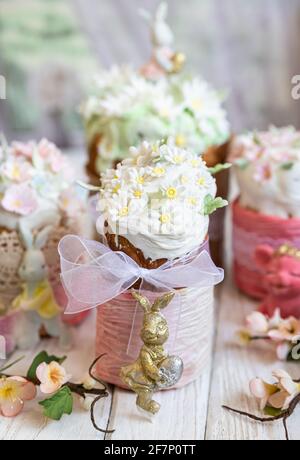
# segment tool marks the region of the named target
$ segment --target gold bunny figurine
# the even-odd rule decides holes
[[[153,414],[157,413],[161,405],[152,399],[154,392],[160,389],[168,388],[176,384],[181,377],[183,370],[183,362],[178,356],[169,356],[163,346],[168,339],[169,335],[169,331],[167,322],[165,318],[159,311],[166,307],[172,300],[175,294],[170,292],[156,299],[152,306],[149,300],[132,290],[132,295],[139,303],[145,312],[143,322],[143,326],[141,332],[141,337],[144,344],[140,351],[139,356],[135,362],[121,369],[121,378],[137,395],[136,405],[144,410]]]

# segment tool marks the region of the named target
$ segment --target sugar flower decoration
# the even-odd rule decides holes
[[[83,106],[82,111],[86,126],[88,141],[93,142],[95,135],[99,135],[100,141],[99,145],[98,172],[112,166],[115,160],[126,158],[130,145],[136,145],[143,140],[154,142],[158,139],[173,137],[178,147],[192,149],[199,155],[212,145],[219,145],[228,140],[230,131],[225,111],[222,107],[222,96],[201,79],[182,75],[163,76],[157,80],[148,79],[139,73],[127,67],[114,68],[99,75],[95,82],[93,93]]]
[[[25,184],[21,184],[17,185],[13,185],[8,188],[5,193],[1,203],[4,209],[10,212],[16,213],[25,216],[33,212],[37,209],[38,205],[37,198],[34,192],[29,185]]]
[[[65,384],[70,380],[71,376],[67,374],[65,369],[57,362],[54,361],[49,364],[43,363],[38,366],[36,373],[37,377],[40,382],[40,389],[42,393],[47,394],[51,394],[57,391]]]
[[[154,260],[165,256],[169,259],[170,255],[175,258],[188,253],[204,241],[208,231],[209,215],[218,208],[227,205],[226,201],[216,197],[216,183],[204,161],[196,156],[189,150],[180,148],[176,145],[175,140],[171,138],[167,141],[163,141],[153,144],[145,142],[138,147],[130,149],[130,156],[117,166],[116,170],[107,170],[101,177],[102,187],[100,194],[99,209],[103,212],[97,226],[100,232],[103,221],[107,223],[111,233],[123,235],[136,247],[143,249],[144,255]]]
[[[275,344],[277,357],[281,360],[299,360],[300,356],[297,350],[300,339],[300,320],[293,317],[285,319],[281,319],[279,308],[271,318],[259,312],[252,312],[246,319],[246,327],[238,332],[238,337],[241,344],[246,345],[254,341],[267,341]]]
[[[14,376],[12,377],[0,377],[0,415],[7,417],[14,417],[18,415],[22,410],[26,401],[30,401],[36,397],[36,388],[34,384],[21,377]]]
[[[75,176],[73,169],[59,149],[52,143],[43,138],[40,142],[31,142],[25,143],[15,142],[10,145],[3,145],[0,149],[0,212],[2,207],[5,211],[14,213],[22,216],[26,216],[38,210],[49,206],[63,209],[67,215],[71,214],[74,215],[78,209],[78,203],[83,204],[83,196],[79,198],[73,188]]]

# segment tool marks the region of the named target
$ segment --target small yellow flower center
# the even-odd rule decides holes
[[[12,169],[12,178],[16,180],[20,179],[21,174],[20,169],[18,165],[14,165]]]
[[[123,207],[119,212],[119,216],[121,217],[125,217],[129,214],[129,210],[128,207]]]
[[[169,187],[166,192],[167,197],[170,199],[175,199],[177,196],[177,192],[176,188],[172,187]]]
[[[203,107],[203,102],[201,98],[194,98],[191,102],[191,107],[195,110],[201,110]]]
[[[192,167],[196,168],[198,167],[200,162],[199,161],[198,159],[194,159],[190,161],[192,162],[191,163]]]
[[[160,220],[162,224],[166,224],[170,222],[170,215],[166,214],[162,214],[160,217]]]
[[[193,206],[196,206],[197,204],[197,199],[195,197],[192,197],[188,198],[188,203]]]
[[[21,204],[21,200],[19,199],[15,199],[13,202],[13,203],[16,208],[20,208],[22,203]]]
[[[161,167],[157,167],[155,168],[154,168],[153,172],[156,176],[160,176],[159,177],[164,175],[166,171],[165,172],[165,168]]]
[[[183,175],[182,177],[181,175],[181,184],[184,185],[188,183],[188,177]]]
[[[8,400],[13,401],[18,398],[18,388],[16,384],[12,381],[9,381],[4,379],[4,383],[3,384],[0,379],[0,401],[2,400],[3,401]]]
[[[165,106],[161,108],[159,112],[161,117],[168,118],[170,115],[170,111],[168,107],[166,106]]]
[[[115,194],[120,190],[121,186],[122,185],[118,184],[113,188],[113,193],[115,193]]]
[[[206,185],[206,181],[204,177],[200,177],[197,182],[198,185],[200,186],[204,186]]]
[[[55,384],[59,384],[60,383],[62,379],[62,375],[60,369],[55,367],[50,369],[49,377],[51,381]]]
[[[182,147],[186,146],[186,140],[185,136],[184,136],[180,134],[177,134],[175,138],[175,142],[178,147]]]
[[[138,176],[137,181],[137,183],[141,185],[144,184],[145,180],[144,176]]]
[[[175,165],[176,164],[180,165],[182,164],[184,160],[183,156],[179,155],[175,155],[174,158]]]
[[[135,198],[136,198],[140,199],[142,196],[142,192],[139,190],[135,190],[133,194]]]

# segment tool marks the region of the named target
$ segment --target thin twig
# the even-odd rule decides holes
[[[249,418],[253,420],[258,421],[262,423],[275,422],[273,421],[281,420],[287,415],[287,411],[283,412],[283,413],[273,417],[259,417],[249,413],[234,409],[223,405],[222,407],[227,410],[235,413]]]
[[[24,359],[25,359],[25,356],[23,356],[21,357],[10,363],[9,363],[4,367],[0,369],[0,376],[4,374],[1,373],[7,370],[13,366],[17,364]]]
[[[96,358],[92,364],[89,369],[89,373],[90,377],[103,386],[102,394],[96,397],[91,406],[90,414],[92,423],[95,429],[100,432],[106,434],[110,434],[114,433],[115,430],[105,430],[100,428],[97,423],[95,419],[95,409],[96,405],[100,399],[109,395],[107,391],[107,385],[101,380],[95,376],[94,377],[93,370],[94,366],[100,361],[105,354],[103,354]]]
[[[296,408],[300,402],[300,394],[298,394],[291,402],[287,410],[286,410],[282,412],[278,415],[273,417],[258,417],[252,414],[234,409],[230,407],[226,406],[221,406],[225,409],[229,411],[249,418],[256,421],[263,423],[268,423],[280,420],[282,420],[284,425],[286,440],[289,440],[289,434],[287,425],[287,421],[293,414]]]

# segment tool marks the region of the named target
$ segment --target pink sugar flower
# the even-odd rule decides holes
[[[24,406],[24,402],[32,400],[36,397],[36,388],[34,384],[21,377],[13,376],[15,377],[0,378],[0,415],[7,417],[14,417],[18,415],[22,410]]]
[[[250,385],[250,390],[253,396],[257,398],[260,404],[261,411],[267,406],[282,410],[286,410],[292,401],[300,392],[300,384],[295,382],[288,373],[282,370],[273,371],[273,376],[276,381],[274,384],[269,384],[258,378],[251,380]]]
[[[47,140],[48,139],[43,138],[39,143],[37,146],[38,151],[40,156],[45,159],[51,156],[58,150],[56,146],[52,143]]]
[[[269,164],[258,164],[256,167],[256,171],[254,175],[254,179],[258,182],[269,180],[271,178],[272,174],[271,168]]]
[[[31,175],[31,167],[30,163],[22,158],[14,157],[16,158],[11,158],[2,165],[1,171],[4,176],[10,180],[14,182],[23,182],[30,179]]]
[[[57,362],[54,361],[49,364],[43,363],[38,366],[36,373],[37,377],[41,384],[40,387],[41,392],[45,394],[51,394],[57,391],[65,384],[70,380],[71,376],[67,374],[64,368]]]
[[[30,214],[36,210],[38,205],[36,197],[33,191],[28,184],[19,184],[17,185],[13,185],[7,189],[5,193],[1,203],[4,209],[10,212],[13,212],[24,216]]]
[[[25,143],[17,142],[13,142],[12,145],[12,152],[17,156],[22,156],[26,158],[31,159],[33,154],[34,148],[34,143],[32,142]]]
[[[251,333],[256,334],[265,334],[268,332],[269,328],[269,322],[266,316],[259,312],[253,312],[253,313],[249,315],[246,319],[246,324],[247,328]]]
[[[284,320],[279,324],[277,329],[270,330],[268,334],[271,339],[275,341],[282,342],[286,341],[287,342],[293,342],[296,338],[300,336],[300,320],[297,319],[293,317],[291,317],[285,320]]]

